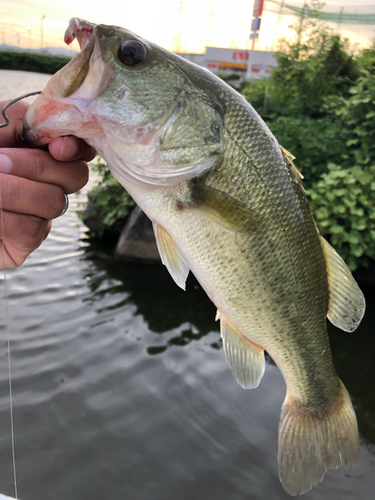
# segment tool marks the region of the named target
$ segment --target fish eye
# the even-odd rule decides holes
[[[132,67],[139,65],[145,59],[146,55],[146,50],[143,44],[135,40],[126,40],[120,47],[118,51],[118,55],[121,62],[127,66]]]

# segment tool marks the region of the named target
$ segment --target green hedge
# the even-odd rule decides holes
[[[352,270],[360,266],[367,266],[370,259],[375,259],[375,47],[364,50],[356,57],[349,53],[347,42],[336,35],[320,30],[312,38],[316,46],[300,43],[284,44],[284,52],[275,54],[279,64],[268,81],[255,81],[244,87],[243,94],[261,115],[280,143],[296,157],[295,164],[304,176],[304,184],[319,228],[345,260]]]
[[[56,72],[69,62],[72,58],[40,54],[28,52],[4,51],[0,51],[0,69],[4,69],[28,71],[51,74]]]
[[[119,222],[124,223],[131,210],[136,205],[131,197],[111,174],[107,165],[99,158],[90,165],[92,171],[97,174],[98,179],[89,195],[89,200],[93,205],[93,210],[89,212],[82,210],[76,212],[83,222],[92,217],[97,218],[97,231],[90,231],[94,237],[99,238],[105,237],[108,232],[116,231]]]

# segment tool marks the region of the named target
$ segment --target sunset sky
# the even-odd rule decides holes
[[[246,48],[248,40],[254,0],[184,0],[182,4],[179,0],[141,0],[134,2],[107,0],[100,2],[84,0],[1,0],[0,15],[0,43],[37,48],[41,47],[41,16],[46,16],[43,22],[44,46],[64,46],[63,35],[71,17],[79,17],[98,24],[113,24],[123,26],[148,39],[170,50],[175,49],[192,52],[203,52],[206,45],[229,47]],[[278,15],[264,11],[259,41],[256,48],[263,50],[270,50],[274,42],[284,33],[288,33],[288,26],[297,19],[292,16],[282,16],[275,36]],[[357,26],[348,31],[341,27],[341,33],[363,46],[369,44],[369,39],[374,37],[374,26],[369,27]],[[326,4],[337,6],[352,6],[356,4],[356,0],[327,0]],[[358,0],[359,5],[375,5],[375,0]],[[78,51],[78,46],[75,41],[71,47]]]

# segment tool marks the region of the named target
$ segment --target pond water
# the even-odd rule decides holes
[[[99,500],[106,498],[113,500],[253,500],[290,498],[279,484],[276,459],[278,421],[286,387],[279,371],[269,359],[265,374],[258,390],[243,391],[232,376],[224,357],[215,316],[215,309],[193,277],[189,277],[186,293],[176,287],[164,267],[115,262],[111,245],[104,247],[90,243],[86,230],[74,212],[86,198],[86,187],[79,196],[71,195],[69,212],[54,223],[51,235],[20,269],[7,272],[8,301],[11,339],[16,457],[19,497],[25,500]],[[361,438],[361,457],[356,468],[328,472],[323,483],[303,497],[307,500],[373,500],[375,491],[375,447],[374,286],[361,280],[368,306],[366,315],[358,331],[351,335],[329,327],[336,369],[350,392],[358,417]],[[2,280],[0,303],[0,492],[13,496],[6,329],[7,315]],[[49,76],[0,70],[0,100],[43,88]]]

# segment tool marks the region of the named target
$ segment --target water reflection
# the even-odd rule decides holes
[[[166,333],[185,325],[179,336],[171,338],[163,345],[149,346],[149,353],[154,354],[165,351],[168,345],[186,345],[192,341],[200,339],[213,331],[219,332],[219,324],[215,320],[216,309],[198,283],[192,274],[189,275],[186,292],[177,287],[164,266],[144,264],[137,262],[119,262],[113,259],[113,248],[95,244],[85,250],[84,260],[90,263],[88,268],[84,275],[91,293],[85,300],[90,301],[93,305],[107,295],[121,294],[123,299],[115,303],[111,303],[111,308],[115,309],[130,305],[135,306],[133,314],[142,316],[151,331],[162,336]],[[187,320],[191,326],[186,328]],[[217,343],[213,347],[218,348]]]
[[[149,355],[160,355],[173,346],[183,347],[208,335],[213,332],[217,332],[217,339],[208,343],[212,348],[221,349],[221,342],[219,335],[219,323],[215,321],[215,308],[192,274],[188,277],[186,293],[175,285],[164,266],[156,265],[146,265],[136,262],[118,262],[113,259],[113,247],[92,242],[91,246],[87,246],[83,257],[90,265],[84,275],[91,293],[86,299],[93,304],[108,294],[120,294],[123,299],[109,305],[109,310],[116,310],[128,305],[133,305],[133,315],[141,315],[151,331],[159,336],[158,342],[144,347]],[[375,299],[375,286],[360,280],[360,285],[365,295],[368,306],[364,319],[356,332],[349,334],[336,328],[328,322],[328,328],[331,340],[333,357],[337,372],[351,395],[357,415],[361,437],[364,443],[370,447],[370,451],[375,451],[372,447],[375,443],[375,393],[372,389],[375,385],[375,374],[372,357],[375,350],[375,338],[373,334],[375,321],[375,312],[371,305]],[[267,356],[267,363],[274,364],[271,358]]]
[[[375,289],[374,285],[359,280],[360,286],[365,295],[367,307],[365,315],[358,329],[350,335],[330,325],[329,328],[334,362],[338,373],[351,395],[357,416],[360,432],[365,444],[369,445],[370,451],[375,452],[375,448],[370,445],[375,445],[375,376],[374,363],[375,341],[374,331],[375,319],[375,311],[373,305],[375,301]]]
[[[79,198],[71,196],[69,213],[55,221],[52,234],[21,268],[10,273],[9,300],[11,323],[17,467],[20,497],[29,500],[51,499],[100,500],[104,497],[113,500],[192,500],[273,500],[290,499],[279,483],[276,461],[277,431],[281,405],[285,395],[285,384],[277,368],[269,362],[260,387],[252,391],[243,391],[231,375],[222,350],[212,349],[220,345],[214,307],[191,276],[185,293],[176,286],[163,267],[115,262],[111,249],[94,244],[85,238],[85,229],[74,213],[78,202],[86,201],[84,189]],[[362,443],[360,460],[357,468],[329,472],[322,484],[304,496],[303,500],[371,499],[375,490],[374,457],[369,451],[375,442],[374,431],[375,410],[373,390],[374,375],[372,367],[374,312],[370,309],[374,299],[374,287],[369,285],[365,291],[368,304],[367,314],[359,330],[352,335],[331,329],[334,357],[338,371],[353,397],[359,419]],[[9,400],[5,321],[3,313],[0,323],[0,486],[3,493],[13,494],[9,420]],[[13,72],[0,72],[1,92],[20,94],[44,87],[44,78],[30,88],[25,88],[32,75],[20,73],[18,83]]]

